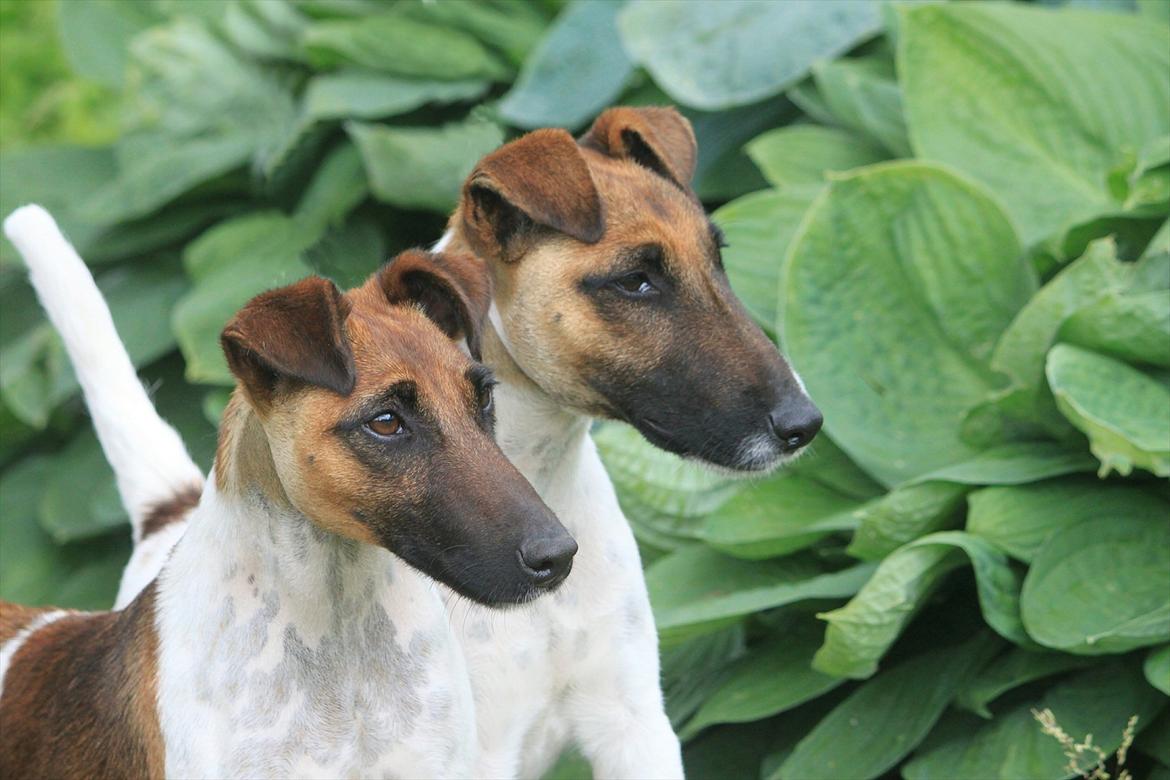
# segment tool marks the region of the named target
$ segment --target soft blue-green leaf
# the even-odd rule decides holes
[[[365,199],[369,190],[362,159],[356,147],[348,142],[331,152],[320,164],[311,181],[306,188],[297,206],[295,219],[302,224],[302,229],[311,233],[318,233],[341,223],[353,209]]]
[[[966,460],[929,473],[916,481],[942,480],[975,485],[1008,484],[1021,484],[1041,479],[1073,473],[1093,471],[1094,467],[1092,459],[1084,453],[1051,442],[1020,442],[989,448]]]
[[[509,123],[524,128],[559,126],[573,128],[583,125],[618,97],[635,68],[620,44],[615,20],[622,4],[610,0],[577,0],[563,11],[533,54],[524,64],[514,85],[497,106],[501,116]]]
[[[944,169],[911,161],[877,165],[833,177],[826,192],[815,201],[791,244],[782,279],[781,333],[786,351],[824,412],[828,433],[865,469],[886,484],[895,484],[974,457],[978,452],[959,439],[957,426],[963,412],[995,386],[986,361],[1001,333],[1035,288],[1029,269],[1018,261],[1019,249],[1013,230],[998,206],[973,186]]]
[[[960,692],[955,701],[956,707],[970,711],[986,719],[994,717],[987,706],[1005,693],[1031,682],[1088,666],[1093,662],[1085,657],[1062,653],[1040,651],[1013,647],[979,671],[978,675]]]
[[[1050,687],[1047,691],[1021,703],[990,721],[962,713],[948,715],[903,770],[903,776],[909,780],[1016,780],[1020,778],[1058,780],[1075,776],[1067,768],[1068,761],[1057,741],[1041,731],[1031,711],[1051,710],[1060,726],[1079,743],[1090,733],[1095,744],[1108,753],[1117,749],[1129,718],[1137,714],[1140,724],[1147,723],[1165,705],[1159,694],[1147,685],[1134,665],[1113,662],[1097,665]]]
[[[813,67],[814,80],[819,94],[837,121],[868,139],[879,144],[891,155],[897,157],[912,157],[902,106],[901,89],[896,81],[892,62],[876,58],[842,59],[821,63]]]
[[[1062,343],[1049,352],[1046,372],[1059,409],[1074,425],[1089,437],[1091,451],[1101,462],[1100,475],[1105,477],[1112,469],[1127,476],[1135,466],[1161,476],[1170,476],[1170,386],[1114,359]]]
[[[772,130],[752,140],[746,147],[748,154],[770,183],[779,189],[809,187],[818,187],[824,182],[827,173],[844,171],[883,161],[888,158],[887,153],[861,136],[847,130],[811,125],[792,125]]]
[[[1145,660],[1143,667],[1144,674],[1148,682],[1163,693],[1170,697],[1170,644],[1160,648],[1156,648],[1150,651]]]
[[[122,87],[127,61],[127,50],[133,37],[159,21],[159,16],[148,0],[70,0],[58,4],[58,29],[61,39],[61,49],[78,75],[114,88]]]
[[[1021,561],[1031,562],[1037,551],[1054,532],[1091,519],[1109,523],[1121,517],[1156,517],[1170,512],[1170,503],[1139,485],[1115,481],[1106,482],[1089,476],[1077,476],[1018,485],[990,487],[972,493],[966,528],[968,532],[985,539]]]
[[[1054,11],[1011,4],[957,3],[908,5],[901,10],[898,62],[912,144],[918,156],[948,163],[986,184],[1007,206],[1026,243],[1031,244],[1074,223],[1122,205],[1107,180],[1128,155],[1136,155],[1150,139],[1170,132],[1170,29],[1134,17],[1068,10]]]
[[[957,525],[963,498],[970,488],[964,485],[947,482],[926,481],[897,487],[885,495],[870,501],[853,512],[859,523],[847,550],[850,555],[865,560],[879,560],[903,545],[927,534]]]
[[[308,83],[304,98],[304,110],[307,116],[320,120],[349,118],[374,119],[407,113],[427,104],[443,104],[477,99],[489,88],[489,82],[482,80],[436,80],[407,78],[360,70],[343,70],[338,72],[315,75]]]
[[[844,598],[854,594],[873,572],[873,565],[864,564],[838,571],[827,571],[811,557],[801,554],[771,561],[749,562],[727,556],[700,545],[694,545],[665,556],[647,568],[646,579],[662,641],[669,643],[727,626],[754,612],[809,599]]]
[[[346,222],[327,231],[304,255],[305,261],[315,272],[332,280],[343,290],[358,286],[387,259],[385,245],[376,221],[368,217],[356,216]]]
[[[1130,362],[1135,362],[1170,368],[1170,297],[1164,289],[1134,295],[1111,294],[1077,311],[1061,326],[1059,340]]]
[[[774,3],[763,0],[721,0],[717,2],[691,2],[687,0],[634,0],[619,14],[618,25],[626,51],[652,74],[656,82],[679,103],[712,111],[757,101],[777,94],[806,75],[813,62],[840,54],[877,31],[880,23],[877,3],[866,0],[840,0],[830,3],[802,0]]]
[[[1157,515],[1129,515],[1116,517],[1107,522],[1086,522],[1056,531],[1040,548],[1026,576],[1021,597],[1021,614],[1029,635],[1045,646],[1067,652],[1090,655],[1125,652],[1134,648],[1170,641],[1170,602],[1166,597],[1166,584],[1170,579],[1170,515],[1164,512]]]
[[[523,63],[544,34],[546,23],[543,15],[533,4],[517,0],[510,2],[434,2],[430,0],[407,0],[397,5],[399,9],[411,17],[442,28],[458,30],[469,34],[489,47],[502,53],[509,62],[517,66]]]
[[[502,143],[503,137],[499,127],[489,122],[469,121],[440,127],[393,127],[352,122],[346,123],[346,129],[361,151],[373,193],[379,199],[404,208],[420,208],[443,212],[449,211],[456,204],[463,182],[479,159]]]
[[[894,766],[925,738],[950,702],[975,671],[994,650],[997,644],[989,634],[981,634],[959,646],[944,646],[913,657],[861,686],[824,719],[802,740],[780,769],[780,777],[833,780],[877,778]]]

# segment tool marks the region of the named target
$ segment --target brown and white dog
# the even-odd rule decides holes
[[[474,259],[408,252],[347,294],[316,276],[255,297],[227,325],[220,340],[238,385],[223,419],[213,474],[161,574],[121,612],[81,613],[0,603],[0,775],[7,777],[454,777],[471,775],[475,750],[473,702],[464,664],[438,593],[423,571],[469,599],[488,605],[520,604],[554,588],[567,574],[577,545],[494,443],[491,374],[452,344],[463,337],[477,354],[480,317],[488,303],[488,282]],[[67,288],[98,296],[84,265],[42,209],[26,206],[4,224],[19,249]],[[112,327],[103,302],[96,327]],[[93,299],[79,301],[82,311],[96,312]]]
[[[795,374],[737,301],[721,265],[721,237],[690,186],[698,151],[690,124],[672,108],[616,108],[605,111],[579,141],[563,130],[539,129],[481,159],[464,186],[461,202],[437,248],[475,253],[494,278],[494,301],[483,339],[484,358],[497,374],[497,436],[501,447],[580,543],[574,573],[554,597],[505,614],[483,611],[449,596],[450,623],[465,651],[478,710],[480,754],[474,774],[483,778],[538,777],[569,742],[580,745],[598,777],[680,777],[679,746],[663,710],[656,636],[636,544],[588,432],[595,416],[631,423],[654,445],[733,473],[761,474],[800,452],[820,429],[821,417]],[[156,534],[141,534],[119,601],[125,604],[183,529],[181,504]],[[184,481],[162,473],[143,479],[157,500],[184,494]],[[70,351],[103,353],[93,332],[79,335]],[[127,502],[138,529],[153,515]],[[124,418],[113,415],[107,428],[127,428]],[[171,445],[172,460],[190,459]],[[162,432],[149,438],[171,443]]]

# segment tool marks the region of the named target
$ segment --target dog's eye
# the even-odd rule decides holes
[[[376,435],[382,437],[391,437],[399,435],[405,432],[405,428],[398,416],[392,413],[387,412],[379,415],[366,423],[366,428]]]
[[[646,297],[659,292],[644,272],[633,272],[614,279],[610,284],[624,294],[631,297]]]
[[[480,389],[479,402],[481,412],[487,413],[492,410],[494,403],[494,395],[491,385],[486,385]]]

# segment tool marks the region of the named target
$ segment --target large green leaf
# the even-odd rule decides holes
[[[842,684],[844,680],[825,675],[811,668],[810,661],[820,641],[820,630],[808,623],[800,623],[797,630],[770,637],[749,650],[748,654],[728,667],[726,678],[702,705],[680,734],[684,741],[710,725],[757,720],[789,710]]]
[[[302,41],[311,63],[320,70],[346,66],[362,68],[410,77],[450,80],[484,78],[499,81],[508,75],[509,68],[470,34],[414,19],[399,11],[351,19],[317,21],[305,30]]]
[[[1170,644],[1160,648],[1156,648],[1150,651],[1143,665],[1143,671],[1148,682],[1163,693],[1170,697]]]
[[[877,671],[879,661],[948,573],[964,563],[964,555],[973,568],[980,604],[985,620],[996,632],[1018,644],[1030,644],[1019,617],[1020,575],[1012,568],[1007,558],[989,543],[965,533],[944,531],[924,536],[892,553],[880,564],[872,578],[845,607],[819,615],[829,623],[824,643],[814,659],[814,667],[829,674],[859,678],[869,677]]]
[[[1170,387],[1132,367],[1111,358],[1063,344],[1053,348],[1049,354],[1046,372],[1059,409],[1074,425],[1088,436],[1092,452],[1101,462],[1100,474],[1104,476],[1113,469],[1126,476],[1135,466],[1162,476],[1170,476]]]
[[[439,80],[406,78],[362,70],[343,70],[314,76],[308,83],[304,97],[304,110],[307,116],[318,120],[352,118],[375,119],[407,113],[427,104],[442,104],[476,99],[489,88],[489,82],[482,80]]]
[[[979,671],[978,675],[962,690],[956,700],[956,706],[990,720],[993,716],[987,706],[1005,693],[1028,683],[1084,667],[1092,663],[1091,658],[1063,653],[1047,652],[1013,647]]]
[[[1170,512],[1170,503],[1138,485],[1114,481],[1105,482],[1091,477],[1070,477],[1012,486],[989,487],[972,493],[969,498],[970,508],[966,527],[968,532],[990,541],[1013,557],[1025,562],[1031,562],[1037,551],[1053,532],[1090,520],[1109,522],[1122,517],[1156,517]]]
[[[1121,196],[1110,189],[1110,174],[1153,138],[1170,132],[1170,30],[1132,17],[1069,10],[1055,11],[1005,4],[911,4],[900,9],[898,59],[912,143],[919,156],[949,163],[986,184],[1008,205],[1026,243],[1031,244],[1078,221],[1121,207]]]
[[[219,334],[233,314],[248,300],[256,294],[310,275],[312,271],[303,258],[303,253],[316,242],[317,236],[305,229],[302,223],[277,212],[253,212],[247,216],[221,223],[188,246],[184,254],[184,262],[195,283],[194,288],[178,302],[173,313],[172,324],[187,363],[187,376],[190,381],[231,384],[233,380],[219,346]],[[248,263],[239,262],[240,258],[248,258]]]
[[[676,728],[689,718],[718,687],[724,678],[727,665],[744,654],[744,630],[742,625],[734,625],[727,629],[702,635],[670,647],[663,648],[661,663],[662,686],[668,717]]]
[[[839,571],[826,571],[814,558],[801,554],[764,562],[748,562],[727,556],[700,545],[693,545],[666,556],[646,568],[646,580],[662,641],[669,643],[724,627],[752,613],[804,600],[848,597],[857,591],[873,572],[873,565],[863,564]]]
[[[891,155],[898,157],[910,157],[911,151],[903,112],[901,91],[895,79],[893,64],[884,59],[872,57],[859,59],[844,59],[821,63],[813,67],[814,80],[820,95],[838,122],[879,144]]]
[[[1091,350],[1107,354],[1125,361],[1142,363],[1170,368],[1170,295],[1164,289],[1132,295],[1111,294],[1076,312],[1062,326],[1059,335],[1060,340]]]
[[[61,37],[62,49],[73,68],[79,75],[115,88],[121,87],[127,63],[127,50],[132,37],[159,21],[159,16],[148,0],[72,0],[58,4],[58,31]]]
[[[346,123],[346,130],[360,149],[374,195],[381,200],[406,208],[420,208],[443,212],[451,210],[457,202],[463,182],[479,159],[502,143],[503,137],[499,127],[489,122],[469,121],[440,127],[392,127],[352,122]]]
[[[854,512],[859,522],[847,551],[850,555],[865,560],[879,560],[903,545],[927,534],[957,525],[963,499],[970,487],[949,482],[927,481],[898,487],[883,496],[868,502]]]
[[[1066,769],[1068,761],[1056,740],[1042,732],[1032,714],[1033,710],[1050,709],[1061,727],[1078,742],[1091,733],[1094,743],[1108,753],[1116,749],[1129,718],[1137,714],[1140,724],[1147,724],[1165,703],[1144,681],[1134,665],[1114,662],[1095,666],[1053,686],[1046,692],[1021,703],[990,721],[965,714],[952,714],[945,719],[902,771],[906,780],[1016,780],[1020,778],[1060,780],[1074,775]]]
[[[861,686],[824,719],[802,740],[780,769],[780,777],[834,780],[876,778],[894,766],[926,737],[951,700],[994,649],[995,643],[989,634],[981,634],[959,646],[944,646],[909,659]]]
[[[815,190],[803,188],[782,191],[770,190],[749,194],[727,204],[715,211],[712,218],[724,232],[728,245],[723,251],[724,264],[732,286],[754,319],[770,333],[778,323],[777,305],[781,264],[793,236],[816,194]]]
[[[877,31],[880,23],[877,3],[861,0],[840,0],[830,3],[802,0],[774,3],[749,0],[722,0],[718,3],[701,3],[684,0],[635,0],[619,15],[618,26],[627,51],[652,74],[655,80],[674,100],[701,109],[716,110],[757,101],[777,94],[803,77],[813,62],[840,54]]]
[[[407,0],[399,4],[399,8],[413,18],[429,22],[439,27],[463,31],[502,54],[512,64],[519,65],[525,61],[544,33],[546,22],[544,15],[536,5],[517,0],[476,3],[450,2],[433,2],[429,0]]]
[[[1170,577],[1170,516],[1164,511],[1154,515],[1132,515],[1115,517],[1108,522],[1086,522],[1054,532],[1037,552],[1025,580],[1021,597],[1021,613],[1028,632],[1036,641],[1050,648],[1081,654],[1117,653],[1170,640],[1170,602],[1166,598],[1166,584]]]
[[[933,480],[947,480],[959,483],[977,485],[1006,484],[1021,484],[1041,479],[1073,473],[1093,471],[1094,465],[1092,459],[1084,453],[1052,442],[1019,442],[992,447],[977,454],[968,460],[947,466],[920,477],[918,481]]]
[[[824,182],[827,173],[844,171],[883,161],[889,156],[875,145],[847,130],[811,125],[792,125],[771,130],[752,140],[746,147],[748,154],[770,183],[779,189],[809,187],[819,187]]]
[[[807,547],[831,533],[855,529],[857,521],[853,511],[857,506],[857,501],[828,488],[810,478],[796,475],[781,474],[744,490],[706,516],[698,535],[710,546],[737,557],[752,559],[775,557]]]
[[[616,19],[622,4],[608,0],[576,0],[559,17],[531,57],[525,62],[514,85],[498,106],[501,117],[511,124],[524,128],[550,126],[579,127],[618,97],[635,69],[618,39]]]
[[[985,363],[998,337],[1035,288],[1029,269],[1019,261],[1019,248],[1013,230],[996,204],[966,182],[943,169],[919,163],[901,162],[878,165],[834,177],[825,193],[812,206],[791,245],[782,282],[781,331],[786,350],[825,414],[827,431],[863,468],[887,484],[894,484],[972,457],[977,453],[958,437],[958,423],[964,411],[988,392],[995,382]]]
[[[267,2],[263,0],[241,0],[230,5],[225,9],[222,19],[223,32],[235,46],[254,57],[265,60],[287,60],[297,62],[305,62],[305,56],[299,44],[301,35],[309,19],[288,2]]]

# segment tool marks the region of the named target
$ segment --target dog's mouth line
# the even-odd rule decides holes
[[[729,465],[712,460],[681,444],[672,432],[660,422],[648,416],[635,417],[623,415],[623,419],[641,433],[653,444],[674,453],[685,459],[729,476],[751,477],[768,473],[798,457],[781,455],[769,460],[752,459],[746,462]]]

